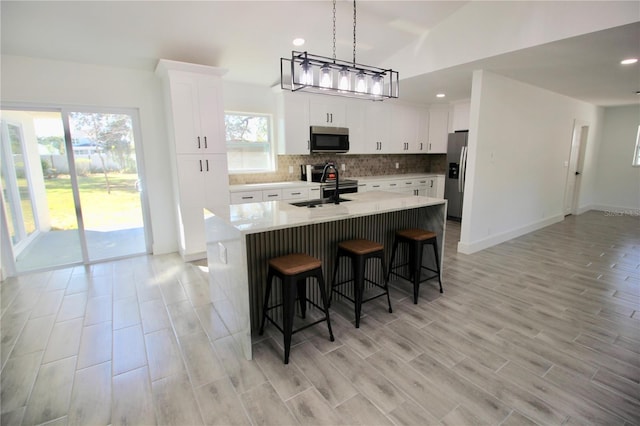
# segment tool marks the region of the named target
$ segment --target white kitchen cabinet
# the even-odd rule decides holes
[[[280,189],[270,189],[266,190],[262,190],[262,200],[265,201],[272,201],[279,200],[283,198],[283,191]]]
[[[310,125],[317,126],[346,127],[347,123],[347,109],[346,100],[332,100],[330,97],[322,95],[311,95],[309,98],[309,121]]]
[[[282,199],[285,200],[292,200],[309,199],[309,192],[308,188],[302,187],[300,188],[291,188],[283,190]]]
[[[418,147],[419,119],[418,109],[410,106],[398,104],[393,104],[392,118],[393,152],[400,153],[414,153]]]
[[[246,203],[259,202],[263,201],[263,191],[250,191],[234,192],[230,193],[230,204],[242,204]]]
[[[429,109],[428,145],[427,150],[428,153],[446,153],[447,151],[448,128],[449,112],[448,108],[436,107]]]
[[[220,143],[219,138],[220,134],[224,134],[224,117],[221,93],[221,84],[219,76],[201,75],[197,73],[169,70],[169,95],[171,99],[171,112],[173,119],[173,129],[176,153],[183,154],[226,153],[226,144]]]
[[[366,129],[367,125],[365,104],[363,100],[348,99],[346,100],[347,110],[347,125],[345,126],[349,128],[349,142],[350,146],[348,154],[361,154],[366,153],[367,149],[366,140]]]
[[[392,123],[392,110],[390,105],[382,102],[370,102],[365,107],[365,116],[366,120],[365,137],[365,149],[363,153],[370,154],[383,154],[395,152],[392,137],[391,127]]]
[[[309,155],[310,151],[309,143],[310,135],[309,108],[309,100],[308,95],[301,93],[281,92],[277,100],[278,124],[278,153],[282,155]]]
[[[200,253],[205,249],[204,224],[204,218],[203,209],[208,206],[220,205],[220,200],[226,200],[228,195],[227,154],[208,154],[204,155],[192,154],[176,155],[177,176],[179,189],[179,216],[183,256],[188,257]]]
[[[320,193],[321,195],[321,191],[319,186],[317,187],[313,187],[308,189],[308,199],[312,200],[319,199],[321,198]]]
[[[436,185],[435,198],[439,198],[443,199],[445,195],[445,175],[437,175]]]
[[[225,71],[218,68],[194,64],[190,64],[161,59],[155,73],[163,79],[167,123],[169,132],[170,150],[173,160],[171,168],[176,190],[174,194],[177,208],[180,253],[185,260],[195,260],[206,256],[206,247],[204,237],[204,208],[220,205],[228,205],[228,173],[223,111],[221,77]]]

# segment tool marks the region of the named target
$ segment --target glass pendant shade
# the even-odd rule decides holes
[[[367,91],[367,80],[366,76],[363,71],[361,71],[356,75],[355,84],[355,91],[358,93],[366,93]]]
[[[351,87],[351,75],[347,68],[345,67],[344,67],[339,71],[338,89],[342,91],[349,91]]]
[[[377,95],[382,95],[382,86],[383,82],[382,80],[382,76],[378,75],[374,75],[372,78],[372,84],[371,93],[374,95],[379,96]]]
[[[305,85],[313,85],[313,70],[309,63],[305,61],[301,65],[302,71],[300,77],[300,84]]]
[[[326,64],[320,68],[320,79],[319,84],[321,88],[332,88],[333,83],[332,74],[330,67]]]

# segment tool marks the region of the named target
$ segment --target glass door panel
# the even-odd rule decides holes
[[[132,115],[120,113],[83,112],[69,112],[69,121],[74,161],[77,178],[84,230],[89,259],[93,261],[139,254],[147,252],[145,238],[140,179],[138,172],[134,134],[134,121]]]

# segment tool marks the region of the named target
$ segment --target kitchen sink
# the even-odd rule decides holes
[[[296,202],[290,204],[297,207],[305,207],[310,208],[321,207],[326,204],[334,205],[334,200],[329,198],[322,199],[318,199]],[[351,201],[351,200],[340,198],[339,199],[340,202],[344,202]]]

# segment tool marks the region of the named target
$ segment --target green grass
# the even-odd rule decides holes
[[[136,188],[137,174],[108,173],[111,192],[108,194],[104,174],[97,173],[86,176],[79,176],[78,181],[82,212],[84,220],[85,229],[106,231],[121,228],[142,227],[142,217],[140,195]],[[55,178],[46,180],[45,184],[52,229],[56,230],[77,229],[77,223],[70,179],[69,175],[60,175]]]

